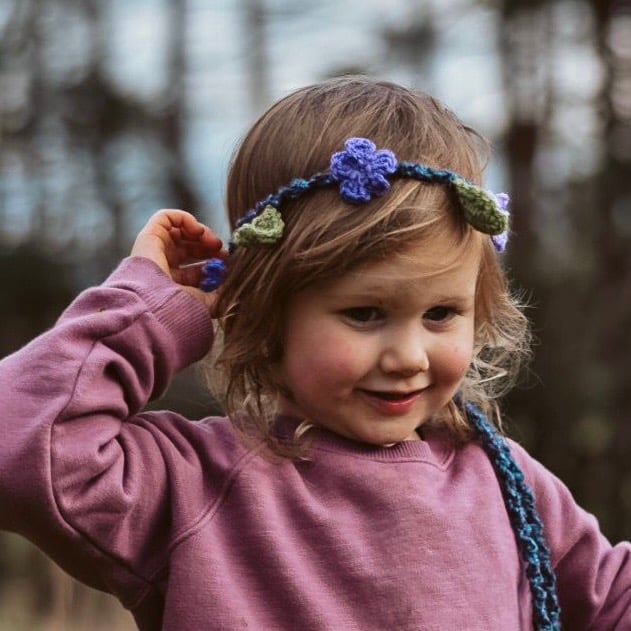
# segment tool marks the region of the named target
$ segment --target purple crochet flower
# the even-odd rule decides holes
[[[510,214],[508,208],[510,201],[509,195],[505,193],[499,193],[497,194],[492,194],[495,199],[497,207],[502,214],[509,216]],[[508,230],[500,234],[491,236],[491,239],[495,247],[498,252],[504,252],[508,242]]]
[[[380,196],[388,190],[391,185],[385,175],[395,173],[397,166],[397,160],[393,152],[386,149],[376,151],[376,145],[370,140],[363,138],[350,138],[345,143],[345,150],[332,155],[330,166],[331,175],[340,183],[340,195],[344,200],[355,203],[362,203],[369,202],[373,197]]]
[[[202,268],[202,279],[199,285],[199,287],[202,291],[209,292],[216,290],[222,283],[226,274],[226,266],[224,260],[217,258],[212,258],[205,262]]]

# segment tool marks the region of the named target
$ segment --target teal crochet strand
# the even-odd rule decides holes
[[[509,447],[479,409],[471,403],[466,403],[465,407],[467,416],[482,440],[482,446],[491,460],[500,484],[509,516],[515,533],[532,595],[533,617],[536,631],[561,631],[560,610],[556,587],[556,578],[553,570],[549,549],[545,540],[543,526],[537,511],[532,491],[526,483],[522,472],[511,455]]]

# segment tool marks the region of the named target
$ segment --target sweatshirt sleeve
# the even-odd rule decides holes
[[[99,589],[115,592],[128,606],[145,589],[146,577],[157,571],[168,546],[172,480],[166,463],[178,453],[185,461],[187,448],[180,429],[195,425],[174,414],[138,414],[145,404],[164,390],[175,372],[206,355],[212,341],[212,323],[205,307],[173,282],[148,259],[128,258],[102,285],[81,293],[51,329],[0,363],[0,528],[25,535],[79,579]]]
[[[535,494],[537,506],[542,519],[546,538],[551,549],[552,560],[556,576],[564,629],[599,631],[621,631],[631,629],[631,543],[625,542],[612,546],[601,532],[596,518],[579,507],[565,485],[542,465],[533,459],[520,447],[511,441],[511,448],[524,472],[527,480]]]

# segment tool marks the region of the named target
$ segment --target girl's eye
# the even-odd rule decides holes
[[[365,324],[363,323],[371,323],[381,321],[385,315],[381,309],[374,307],[354,307],[343,310],[343,315],[354,322]]]
[[[455,315],[454,309],[446,306],[436,306],[426,312],[423,317],[428,320],[435,322],[444,322],[448,320]]]

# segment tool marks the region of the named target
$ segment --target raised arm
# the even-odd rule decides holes
[[[165,415],[154,424],[138,413],[149,399],[164,391],[175,371],[201,358],[208,351],[213,334],[209,314],[215,297],[195,289],[199,273],[195,267],[179,268],[187,260],[215,256],[221,252],[221,241],[190,214],[169,209],[153,216],[136,240],[132,253],[101,286],[84,291],[64,313],[55,326],[0,364],[0,528],[25,534],[82,581],[103,589],[111,589],[111,581],[129,582],[130,594],[143,582],[135,573],[151,552],[142,546],[142,539],[154,535],[154,550],[158,550],[166,535],[156,524],[168,515],[164,496],[168,488],[166,459],[175,439],[169,434],[172,425],[182,421],[175,415]]]

